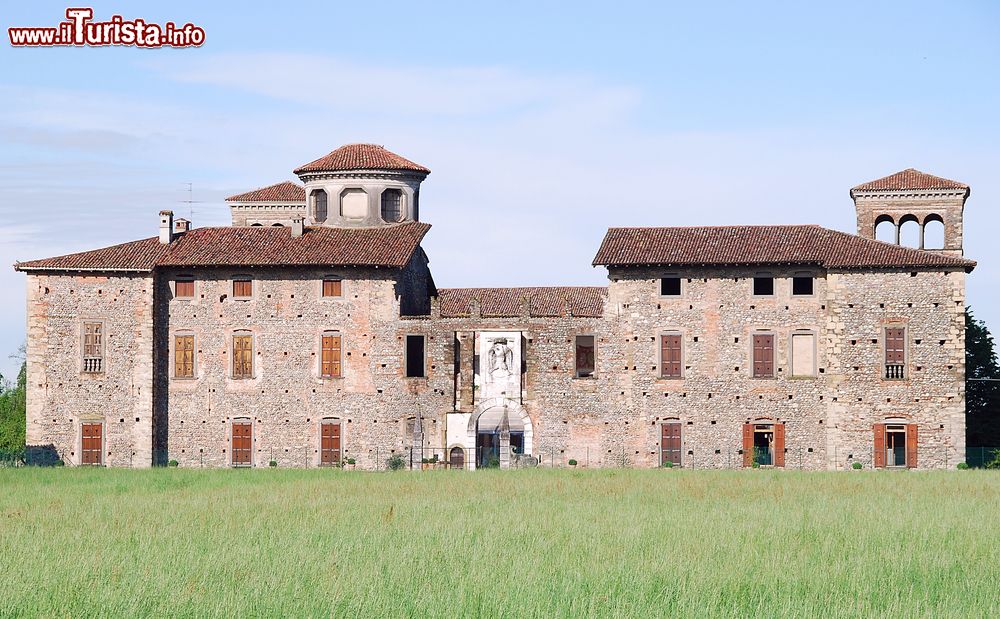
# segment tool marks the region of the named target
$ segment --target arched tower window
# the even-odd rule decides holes
[[[899,223],[899,244],[904,246],[917,248],[920,247],[920,225],[916,216],[909,214],[900,218]]]
[[[322,223],[326,221],[328,217],[328,198],[325,190],[319,189],[321,190],[315,190],[312,194],[314,221],[318,223]]]
[[[896,226],[892,217],[888,215],[881,215],[875,220],[874,229],[874,237],[878,240],[890,243],[896,243]]]
[[[926,249],[943,249],[945,246],[945,229],[942,217],[936,214],[931,214],[924,219],[923,230],[923,247]]]
[[[402,191],[398,189],[386,189],[381,196],[381,216],[384,221],[389,222],[399,222],[402,218]]]

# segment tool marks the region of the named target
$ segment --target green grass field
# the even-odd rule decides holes
[[[1000,615],[997,567],[1000,562],[1000,474],[983,471],[924,473],[805,473],[764,471],[570,470],[392,473],[273,470],[190,470],[0,469],[0,616],[310,616],[373,617],[801,616],[982,617]]]

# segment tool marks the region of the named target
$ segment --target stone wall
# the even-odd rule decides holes
[[[27,441],[30,459],[40,461],[58,458],[69,464],[80,464],[81,422],[100,422],[104,424],[104,462],[111,466],[149,467],[152,461],[153,281],[149,274],[96,276],[55,273],[27,276],[28,330],[27,361]],[[100,321],[104,331],[103,371],[96,373],[83,372],[82,333],[84,321]]]

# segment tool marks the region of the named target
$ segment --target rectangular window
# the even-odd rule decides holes
[[[178,378],[194,378],[194,335],[177,335],[175,341],[174,376]]]
[[[918,431],[917,424],[906,424],[902,423],[894,424],[877,423],[873,425],[874,433],[874,468],[895,467],[917,468]]]
[[[183,277],[178,277],[175,281],[175,298],[193,298],[195,295],[195,284],[193,278]]]
[[[322,296],[325,298],[338,298],[342,296],[342,280],[331,278],[323,279],[322,286]]]
[[[660,296],[681,296],[681,278],[677,276],[667,276],[660,279]]]
[[[250,421],[234,421],[232,424],[232,438],[231,442],[232,466],[251,466],[252,460],[252,445],[253,441],[252,432],[252,425]]]
[[[342,374],[341,336],[336,334],[324,334],[322,338],[321,365],[321,376],[324,378],[339,378]]]
[[[905,327],[887,327],[884,329],[885,347],[885,368],[884,375],[885,379],[898,380],[906,378],[905,365],[906,354],[905,347]]]
[[[104,371],[103,360],[103,323],[99,322],[85,322],[83,328],[83,371],[87,373],[100,373]]]
[[[678,378],[682,376],[682,343],[680,334],[665,334],[660,336],[661,377],[672,378]]]
[[[661,466],[665,465],[669,462],[672,466],[680,466],[682,453],[681,430],[681,426],[680,422],[662,423],[661,430]]]
[[[774,376],[774,338],[773,334],[755,334],[753,337],[753,376],[757,378],[769,378]]]
[[[792,358],[791,363],[792,377],[812,377],[816,375],[816,356],[815,335],[811,333],[793,333],[791,339]]]
[[[233,378],[240,379],[253,378],[253,339],[252,335],[246,334],[233,335]]]
[[[251,279],[246,277],[242,277],[233,279],[233,294],[234,298],[249,298],[253,296],[253,283]]]
[[[586,378],[593,377],[595,370],[595,336],[576,336],[575,341],[575,376],[578,378]]]
[[[794,276],[792,280],[792,296],[812,296],[814,292],[814,279],[811,274],[805,273],[799,273]]]
[[[321,464],[325,466],[335,466],[339,464],[341,460],[341,424],[336,421],[325,421],[321,423]]]
[[[425,377],[425,338],[421,335],[406,335],[405,361],[406,377]]]
[[[99,465],[103,464],[103,424],[99,422],[81,423],[81,463],[84,465]]]
[[[753,296],[774,296],[774,278],[769,275],[758,275],[753,278]]]

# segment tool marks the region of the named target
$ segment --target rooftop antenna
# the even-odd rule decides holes
[[[181,200],[180,202],[188,205],[189,213],[189,220],[193,221],[193,205],[197,203],[204,203],[201,201],[195,201],[193,198],[193,182],[187,182],[186,185],[187,185],[188,199],[186,200]]]

